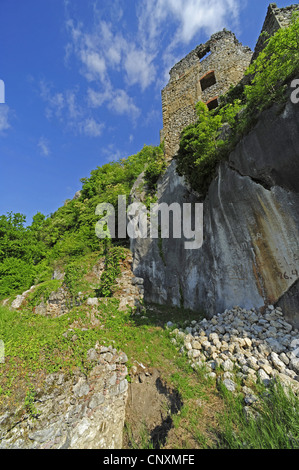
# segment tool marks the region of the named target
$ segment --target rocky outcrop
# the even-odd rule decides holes
[[[196,250],[185,250],[185,238],[153,239],[133,239],[131,248],[134,255],[133,268],[135,275],[144,278],[145,300],[162,304],[167,303],[195,310],[203,310],[210,316],[239,304],[245,309],[260,308],[270,304],[282,303],[288,320],[295,326],[299,326],[298,284],[299,274],[299,199],[298,191],[299,171],[298,159],[299,155],[299,107],[288,101],[283,110],[275,106],[263,113],[254,129],[239,143],[227,162],[221,162],[216,177],[211,184],[203,208],[204,212],[203,231],[204,239],[202,247]],[[172,162],[158,185],[158,203],[194,203],[200,201],[185,183],[184,179],[176,175],[176,164]]]
[[[122,445],[128,384],[126,379],[127,371],[126,365],[127,357],[123,352],[118,352],[111,347],[105,347],[97,344],[94,349],[88,350],[87,359],[93,366],[87,377],[79,371],[70,376],[60,373],[48,375],[42,388],[38,389],[28,405],[25,414],[23,408],[11,411],[6,411],[4,415],[0,415],[0,449],[121,449]]]
[[[39,315],[54,318],[64,315],[74,307],[79,306],[97,307],[105,298],[90,297],[84,292],[80,292],[76,298],[72,297],[64,283],[60,288],[55,291],[51,292],[46,300],[41,297],[40,302],[36,307],[32,307],[33,312]],[[130,253],[120,265],[120,273],[115,281],[113,297],[120,301],[119,309],[123,311],[130,308],[139,312],[142,310],[144,287],[142,278],[135,278],[131,267],[133,259]],[[103,273],[105,268],[104,257],[93,266],[89,274],[95,283],[93,284],[89,281],[91,287],[95,288]],[[39,286],[32,286],[31,288],[15,298],[11,303],[10,308],[17,310],[25,306],[29,294],[33,292]],[[52,279],[63,281],[65,273],[56,268],[53,274]],[[9,299],[7,299],[1,304],[5,305],[9,304]]]
[[[34,313],[44,316],[49,316],[52,318],[58,317],[66,313],[73,307],[80,304],[80,299],[73,300],[70,296],[66,288],[62,287],[55,291],[52,292],[46,302],[42,300],[41,303],[34,308]]]
[[[26,291],[21,294],[16,296],[16,297],[11,303],[11,309],[16,309],[20,308],[22,304],[23,304],[27,297],[35,288],[35,286],[33,286],[28,290]],[[5,299],[4,303],[3,301],[2,303],[3,305],[7,305],[9,303],[9,299]]]

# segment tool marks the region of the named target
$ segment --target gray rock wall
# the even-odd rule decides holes
[[[202,247],[196,250],[186,250],[184,246],[185,239],[142,239],[132,240],[132,250],[134,254],[133,268],[135,275],[144,278],[145,300],[162,304],[166,303],[196,310],[203,310],[210,316],[236,305],[249,309],[282,302],[289,321],[298,326],[299,322],[298,288],[294,287],[299,279],[299,199],[298,191],[299,171],[298,159],[299,155],[299,107],[289,102],[281,113],[276,106],[264,112],[257,125],[238,145],[227,162],[223,162],[219,167],[217,175],[210,186],[208,194],[204,202],[204,241]],[[188,188],[183,179],[176,174],[175,162],[172,162],[158,186],[158,202],[174,203],[197,202],[196,196]]]

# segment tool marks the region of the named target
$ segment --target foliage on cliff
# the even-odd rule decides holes
[[[103,242],[98,239],[95,232],[95,227],[99,217],[95,213],[96,206],[101,203],[111,203],[117,209],[118,196],[123,195],[128,197],[133,184],[140,173],[147,169],[147,178],[153,185],[161,168],[163,151],[162,147],[145,146],[139,153],[120,160],[106,164],[92,171],[89,178],[82,178],[82,190],[79,198],[68,201],[53,214],[48,217],[38,212],[33,218],[32,225],[25,227],[26,217],[21,214],[10,213],[0,216],[0,299],[13,294],[20,294],[34,284],[50,280],[53,272],[53,268],[57,262],[70,266],[67,272],[79,270],[71,264],[79,258],[93,251],[105,252]],[[115,243],[120,242],[116,238]]]
[[[251,65],[247,71],[247,75],[252,75],[253,77],[251,84],[245,87],[245,93],[248,108],[262,110],[267,106],[284,98],[285,84],[288,80],[299,73],[299,14],[295,13],[291,24],[288,28],[280,29],[271,37],[267,39],[267,45],[257,58]]]
[[[217,165],[229,148],[228,143],[221,136],[221,130],[224,123],[227,123],[233,127],[238,112],[241,108],[241,104],[240,100],[235,100],[232,104],[228,104],[216,113],[211,113],[205,104],[200,101],[197,106],[198,121],[193,125],[188,126],[183,133],[177,158],[177,171],[181,176],[185,176],[192,188],[196,190],[201,194],[205,194],[214,175]]]
[[[251,83],[245,86],[239,84],[222,97],[220,105],[217,109],[210,112],[202,102],[197,104],[198,121],[185,129],[182,134],[179,151],[176,157],[178,173],[186,178],[192,188],[202,195],[206,194],[220,161],[225,159],[240,139],[255,123],[259,113],[274,103],[279,103],[286,99],[286,90],[287,84],[299,71],[299,16],[295,13],[291,25],[287,28],[281,29],[271,37],[267,39],[265,48],[245,72]],[[230,128],[228,132],[224,132],[223,125],[228,124]]]

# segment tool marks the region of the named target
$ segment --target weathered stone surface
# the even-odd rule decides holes
[[[41,302],[34,310],[35,313],[43,316],[58,317],[65,314],[72,307],[76,305],[80,305],[80,299],[73,300],[70,296],[68,290],[64,287],[60,287],[57,291],[53,291],[50,295],[46,302],[43,299]]]
[[[30,289],[24,292],[20,295],[16,295],[18,296],[12,301],[10,308],[13,309],[19,309],[22,305],[26,299],[29,293],[31,293],[35,288],[35,286],[32,286]]]
[[[262,33],[267,33],[266,36],[261,34],[257,42],[252,59],[255,60],[266,44],[267,37],[271,36],[277,31],[281,28],[286,27],[290,25],[293,13],[299,9],[298,4],[294,4],[283,8],[277,8],[277,3],[269,3],[267,14],[262,28]]]
[[[256,401],[252,391],[248,388],[247,384],[256,383],[258,379],[268,386],[272,380],[278,377],[283,384],[290,385],[294,392],[299,394],[299,361],[296,347],[299,343],[299,331],[282,319],[283,313],[280,308],[275,309],[272,305],[262,314],[254,309],[248,310],[236,307],[213,317],[209,320],[192,321],[193,333],[185,335],[183,329],[175,329],[170,333],[174,338],[183,335],[184,346],[180,353],[186,352],[193,368],[205,366],[207,377],[212,377],[210,372],[215,371],[218,383],[226,379],[234,382],[235,374],[242,379],[246,405],[251,404]],[[277,326],[275,343],[267,340],[272,329],[274,321]],[[227,333],[235,330],[231,325],[241,324],[239,336]],[[253,316],[261,326],[257,332],[252,321]],[[223,333],[215,333],[215,327],[223,326]],[[211,341],[215,341],[217,345],[211,348],[211,343],[207,339],[207,335]],[[197,348],[199,344],[202,348],[203,354]],[[278,355],[277,350],[283,351]],[[270,349],[273,345],[275,350]]]
[[[297,193],[299,192],[299,172],[297,158],[299,143],[299,132],[298,111],[296,106],[289,99],[282,113],[278,114],[279,108],[275,106],[270,109],[263,112],[259,120],[252,133],[245,137],[231,154],[229,160],[231,167],[235,169],[241,174],[245,176],[249,176],[269,189],[275,186],[279,186],[287,190]]]
[[[224,379],[222,383],[223,383],[223,384],[227,389],[228,390],[232,392],[234,392],[236,388],[236,384],[230,379],[226,378],[227,379]]]
[[[61,269],[56,268],[53,273],[52,278],[54,280],[63,280],[65,276],[65,273],[60,270]]]
[[[86,305],[93,306],[97,306],[99,303],[99,299],[97,298],[88,298],[86,302],[88,304]]]
[[[122,444],[128,383],[125,377],[127,370],[125,364],[126,355],[111,348],[106,348],[112,357],[107,363],[103,356],[99,347],[90,350],[89,355],[92,359],[97,361],[87,377],[77,371],[73,377],[58,373],[47,376],[43,388],[37,391],[34,403],[37,412],[34,420],[27,414],[20,419],[18,409],[15,414],[7,413],[0,417],[0,449],[122,449]],[[119,357],[123,358],[120,364]]]
[[[211,184],[204,203],[203,244],[200,249],[185,249],[186,238],[172,238],[171,230],[169,239],[139,239],[130,241],[134,256],[133,269],[135,275],[144,278],[145,300],[163,304],[167,303],[196,310],[205,310],[210,316],[238,304],[247,309],[258,308],[282,302],[285,295],[299,279],[299,197],[298,192],[299,170],[298,163],[299,107],[289,102],[278,116],[276,106],[264,112],[257,125],[238,145],[230,158],[230,162],[221,164],[216,177]],[[158,185],[158,203],[192,203],[200,201],[176,173],[175,161],[171,163]],[[299,306],[295,301],[292,311],[288,311],[288,322],[296,326],[299,320]],[[248,159],[252,163],[245,168],[245,163]],[[262,325],[256,325],[257,332]]]
[[[174,158],[179,146],[180,134],[184,127],[196,121],[197,117],[195,105],[199,100],[208,103],[224,94],[229,88],[231,84],[237,84],[242,78],[246,69],[251,61],[252,51],[238,42],[234,34],[224,29],[223,31],[213,34],[208,42],[198,46],[170,70],[170,81],[162,91],[163,135],[166,159]],[[204,79],[212,76],[212,79],[204,84]]]

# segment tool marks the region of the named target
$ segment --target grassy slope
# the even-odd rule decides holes
[[[71,374],[73,369],[79,367],[87,373],[90,364],[86,361],[86,353],[98,340],[100,344],[110,345],[126,352],[129,359],[128,370],[136,360],[148,367],[154,367],[159,370],[163,379],[180,394],[183,406],[178,414],[172,416],[172,427],[164,448],[169,449],[226,448],[277,448],[298,447],[299,427],[298,415],[299,402],[287,400],[281,390],[271,395],[272,399],[264,402],[264,421],[248,423],[244,417],[243,408],[244,404],[241,395],[234,397],[224,389],[218,388],[213,381],[205,378],[204,370],[195,372],[191,367],[185,354],[178,353],[180,345],[172,344],[170,332],[164,325],[170,318],[182,327],[187,317],[178,310],[169,310],[155,306],[147,306],[142,317],[118,311],[118,301],[112,297],[100,303],[95,315],[90,316],[90,307],[84,306],[72,309],[68,314],[54,319],[38,316],[26,311],[20,313],[0,307],[0,326],[5,344],[5,363],[0,365],[0,408],[2,413],[8,408],[25,408],[29,396],[34,397],[34,389],[42,386],[43,381],[48,373],[59,371]],[[144,439],[143,447],[151,448],[151,441]],[[189,320],[198,319],[198,315],[189,314]],[[70,329],[66,338],[62,335]],[[99,321],[95,326],[94,317]]]

